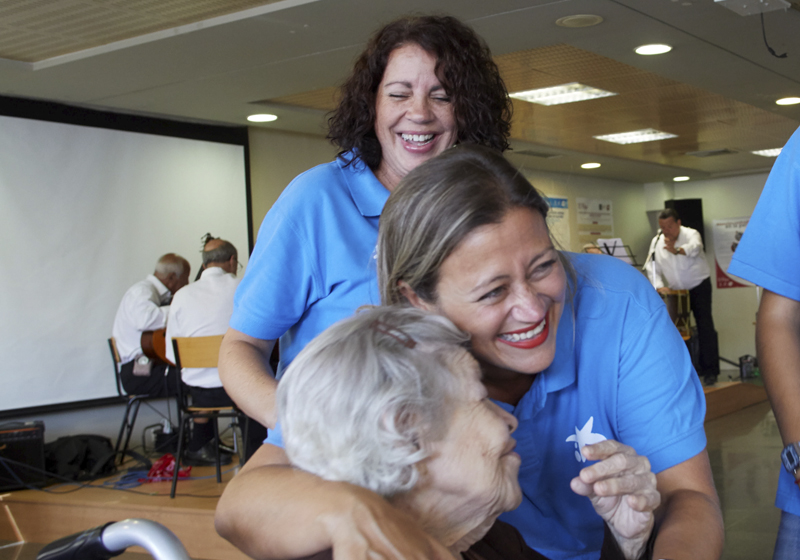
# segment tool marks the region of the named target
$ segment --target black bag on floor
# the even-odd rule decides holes
[[[79,435],[62,437],[44,446],[45,458],[45,467],[47,471],[61,478],[76,481],[86,481],[113,474],[116,470],[114,449],[110,439],[106,437],[97,435]]]

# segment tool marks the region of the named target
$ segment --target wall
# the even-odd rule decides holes
[[[250,174],[252,198],[252,216],[255,238],[264,216],[286,186],[299,174],[319,164],[332,161],[335,157],[337,150],[323,137],[251,127],[249,133]]]
[[[551,197],[567,198],[569,202],[570,242],[568,249],[574,251],[580,251],[582,246],[578,238],[577,209],[577,198],[611,199],[614,227],[614,237],[619,237],[630,246],[637,261],[643,265],[652,234],[645,210],[645,199],[642,184],[583,176],[541,172],[534,170],[522,169],[523,173],[538,190]]]

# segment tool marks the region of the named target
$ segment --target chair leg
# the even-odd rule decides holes
[[[115,449],[115,452],[119,458],[119,464],[124,463],[124,455],[128,448],[132,433],[141,403],[140,399],[135,397],[128,400],[125,413],[121,427],[120,432]],[[120,443],[124,436],[124,444],[120,450]]]
[[[179,436],[177,453],[175,457],[175,464],[170,494],[170,498],[174,498],[175,496],[182,455],[184,445],[185,423],[191,419],[187,416],[183,416],[179,430]]]
[[[132,402],[132,399],[127,399],[126,407],[115,446],[115,453],[119,453],[121,445],[123,436],[127,425],[127,421]]]
[[[243,451],[240,455],[240,468],[245,463],[248,458],[247,455],[248,451],[249,439],[249,425],[250,421],[249,417],[243,414],[240,414],[240,423],[243,418],[244,427],[242,431],[242,447]]]
[[[218,422],[218,418],[216,416],[212,416],[209,420],[213,423],[215,447],[216,479],[218,484],[222,482],[221,477],[220,443]]]
[[[239,421],[238,415],[232,418],[230,426],[232,432],[233,438],[233,450],[237,457],[241,457],[240,449],[239,440],[237,436],[237,428],[241,431],[241,427]]]

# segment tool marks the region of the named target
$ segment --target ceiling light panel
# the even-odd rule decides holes
[[[612,134],[593,136],[596,139],[623,145],[655,141],[673,138],[677,137],[677,135],[649,128],[638,130]]]
[[[533,103],[549,106],[576,102],[612,96],[618,95],[616,93],[574,82],[557,86],[511,93],[510,97]]]
[[[254,114],[247,117],[247,120],[253,122],[271,122],[276,121],[278,117],[272,114]]]
[[[769,149],[753,151],[751,153],[755,155],[766,157],[776,157],[781,154],[782,148],[776,148],[774,149]]]

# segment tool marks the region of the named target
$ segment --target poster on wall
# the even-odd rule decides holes
[[[609,199],[599,199],[577,198],[577,215],[579,242],[582,244],[593,242],[599,237],[606,238],[612,238],[614,234],[612,207],[612,201]]]
[[[753,284],[736,276],[730,275],[726,272],[735,251],[749,221],[749,217],[742,218],[730,218],[713,221],[714,254],[716,273],[716,284],[717,288],[751,287]]]
[[[550,208],[547,217],[547,222],[549,230],[559,245],[566,250],[571,250],[570,243],[569,212],[568,198],[551,197],[545,196],[547,202]]]

